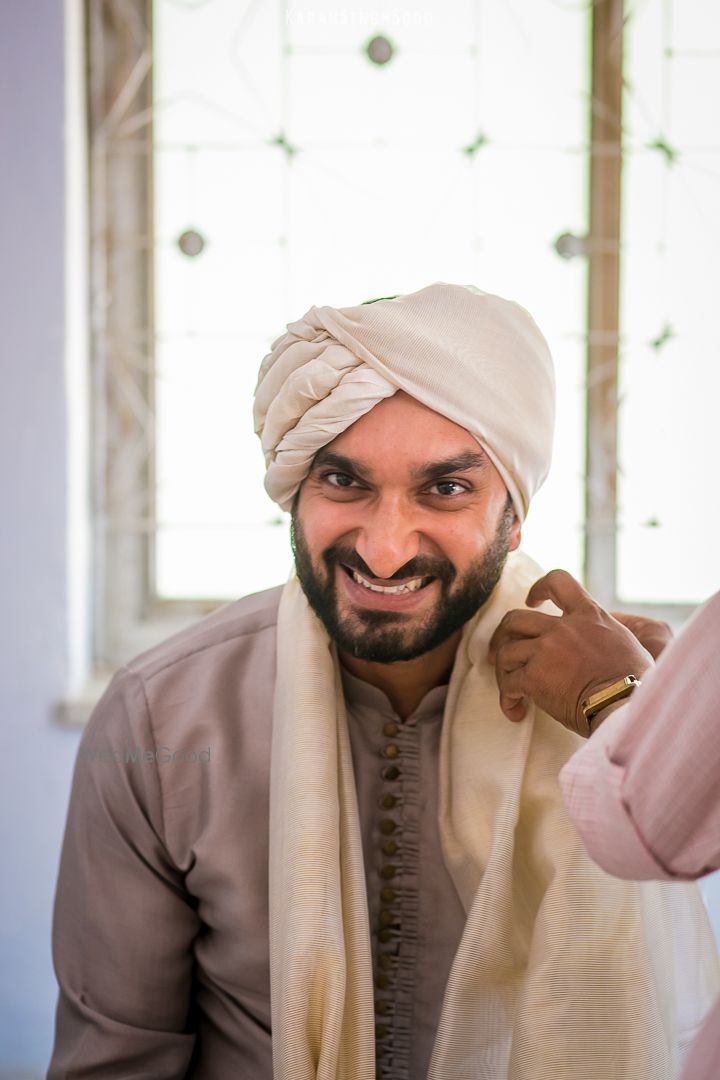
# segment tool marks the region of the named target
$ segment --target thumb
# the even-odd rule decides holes
[[[569,613],[578,608],[593,603],[592,599],[579,582],[564,570],[557,569],[551,571],[534,583],[527,594],[526,603],[528,607],[535,607],[548,600],[552,601],[563,613]]]

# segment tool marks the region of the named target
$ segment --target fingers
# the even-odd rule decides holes
[[[524,609],[514,609],[506,614],[496,628],[490,640],[488,648],[488,656],[491,664],[494,664],[497,652],[507,641],[518,638],[535,638],[541,636],[557,620],[557,616],[549,615],[545,613],[529,611]]]
[[[526,600],[527,605],[533,607],[549,599],[566,614],[581,607],[594,603],[591,597],[579,583],[570,574],[563,570],[553,570],[535,582],[529,591]]]
[[[502,711],[511,721],[520,721],[526,716],[528,705],[528,700],[519,682],[523,675],[525,667],[535,650],[535,641],[526,639],[513,639],[500,646],[496,656],[496,679],[500,692],[499,702]],[[516,673],[516,679],[510,679]]]
[[[523,687],[523,682],[525,669],[524,665],[509,673],[497,671],[496,675],[500,691],[499,701],[501,710],[510,720],[519,721],[523,719],[527,712],[528,700]]]
[[[497,673],[510,673],[526,665],[528,661],[536,652],[536,646],[534,641],[526,639],[513,639],[502,644],[496,653],[495,664]]]
[[[519,722],[523,720],[527,713],[528,706],[527,699],[523,699],[513,704],[503,706],[501,698],[501,708],[507,718],[514,722]]]
[[[625,627],[652,657],[657,660],[665,648],[672,641],[673,633],[667,623],[642,616],[619,612],[611,612],[612,618]]]

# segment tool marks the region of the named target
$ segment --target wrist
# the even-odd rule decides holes
[[[592,737],[598,730],[613,713],[628,704],[628,698],[609,703],[597,711],[588,724],[588,735]]]
[[[582,717],[583,726],[589,736],[602,721],[603,715],[610,706],[623,703],[641,683],[639,677],[633,674],[628,674],[617,679],[603,681],[587,688],[581,696],[578,708],[578,718]]]

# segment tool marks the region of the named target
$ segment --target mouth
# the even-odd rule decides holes
[[[343,565],[342,569],[358,584],[366,588],[370,591],[386,595],[402,595],[409,592],[415,592],[425,587],[435,579],[431,576],[420,576],[406,579],[393,585],[383,584],[381,580],[369,578],[355,570]]]
[[[345,586],[344,591],[354,603],[366,607],[389,610],[404,610],[413,607],[422,602],[436,580],[435,576],[417,576],[397,581],[393,581],[373,578],[340,563],[341,576]]]

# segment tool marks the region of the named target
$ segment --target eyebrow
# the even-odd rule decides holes
[[[357,475],[363,477],[370,477],[370,471],[364,468],[361,463],[342,455],[321,448],[316,454],[312,462],[311,469],[312,470],[322,467],[330,466],[344,473]]]
[[[485,469],[487,465],[487,458],[482,452],[466,451],[456,456],[436,462],[428,462],[412,470],[411,474],[415,480],[431,480],[446,476],[449,474],[467,472],[477,469]]]
[[[467,472],[477,469],[485,469],[487,465],[487,457],[480,451],[466,451],[458,455],[439,461],[422,463],[411,470],[411,475],[414,480],[426,482],[457,473]],[[340,471],[367,479],[371,478],[372,472],[360,462],[339,454],[321,448],[315,456],[311,469],[330,466]]]

